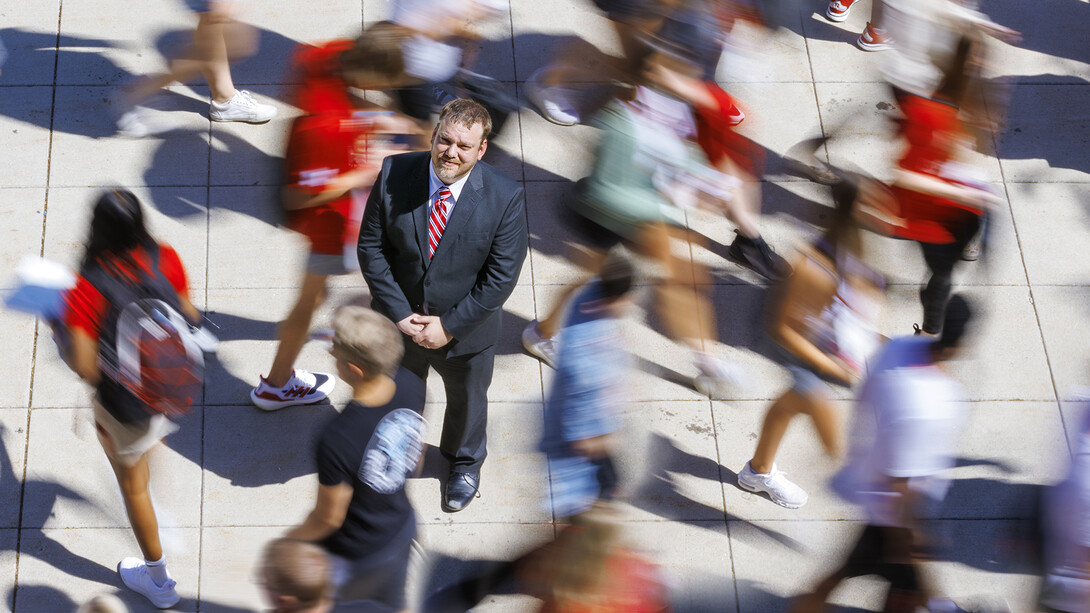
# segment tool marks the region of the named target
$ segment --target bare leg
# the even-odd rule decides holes
[[[163,553],[159,537],[157,520],[148,489],[150,475],[145,453],[133,466],[126,466],[114,457],[112,445],[108,448],[105,441],[104,446],[118,482],[134,534],[145,560],[155,561],[163,558]]]
[[[325,300],[327,276],[306,272],[297,303],[278,329],[278,349],[268,376],[266,380],[270,385],[279,387],[285,385],[291,376],[294,363],[307,339],[314,313]]]
[[[174,81],[185,82],[202,73],[209,85],[213,101],[225,102],[235,95],[235,91],[229,68],[229,59],[251,54],[255,48],[256,37],[253,29],[214,13],[202,13],[199,18],[192,42],[181,55],[170,62],[168,72],[143,78],[130,88],[127,96],[130,103],[137,104]]]
[[[788,390],[785,394],[775,401],[766,413],[755,452],[750,462],[751,469],[756,473],[765,474],[771,472],[777,451],[788,426],[794,416],[805,410],[806,399],[793,390]]]
[[[643,254],[655,260],[666,268],[666,277],[658,286],[658,312],[669,337],[676,342],[681,342],[696,350],[705,350],[705,341],[715,341],[714,312],[709,301],[693,285],[690,278],[691,264],[671,254],[671,235],[664,222],[656,222],[647,226],[640,234],[639,246]]]
[[[219,19],[208,13],[200,14],[200,20],[194,35],[194,46],[200,50],[200,70],[209,86],[212,100],[218,103],[224,103],[231,99],[236,93],[231,75],[229,66],[227,45],[225,37],[228,30],[229,23]]]
[[[819,436],[827,453],[831,455],[839,455],[840,449],[839,427],[834,409],[827,399],[816,396],[804,396],[793,390],[788,390],[785,394],[775,401],[766,414],[755,452],[750,462],[750,466],[754,472],[765,474],[771,472],[779,446],[789,424],[794,416],[800,413],[808,413],[813,420]]]
[[[761,191],[760,182],[752,175],[744,171],[727,156],[724,156],[717,166],[718,170],[743,182],[734,191],[732,199],[725,204],[725,213],[727,218],[735,224],[740,234],[748,239],[756,239],[761,235],[758,223],[761,203]]]

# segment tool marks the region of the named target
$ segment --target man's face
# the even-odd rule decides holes
[[[469,173],[477,162],[483,157],[488,143],[484,140],[483,127],[479,122],[468,128],[458,123],[444,120],[437,125],[432,134],[431,158],[434,170],[438,178],[447,185],[454,183]]]

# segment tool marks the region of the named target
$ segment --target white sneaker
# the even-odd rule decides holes
[[[696,363],[699,373],[694,380],[694,387],[704,395],[711,396],[730,387],[738,387],[742,386],[743,374],[742,369],[734,364],[701,352],[696,359]]]
[[[778,470],[774,463],[770,474],[761,474],[753,471],[748,461],[743,469],[738,473],[738,483],[742,488],[752,492],[766,492],[774,503],[790,509],[796,509],[804,505],[808,499],[806,492],[800,487],[787,479],[785,473]]]
[[[174,127],[168,121],[164,121],[162,117],[155,117],[148,108],[143,106],[134,106],[128,111],[122,114],[116,123],[117,134],[123,137],[137,139],[170,131]]]
[[[142,138],[149,135],[150,131],[144,119],[144,115],[147,111],[141,107],[134,107],[133,109],[121,115],[116,124],[118,135],[130,138]]]
[[[118,565],[117,570],[125,586],[149,599],[154,606],[160,609],[170,608],[179,602],[180,598],[175,589],[176,582],[169,577],[164,585],[160,586],[156,584],[150,576],[144,560],[134,557],[126,557]]]
[[[525,83],[526,96],[539,110],[544,118],[553,123],[564,126],[570,126],[580,123],[580,117],[575,107],[563,93],[565,88],[559,87],[544,87],[540,82],[539,77],[544,69],[539,69]]]
[[[334,388],[337,381],[330,375],[323,373],[313,373],[304,370],[294,369],[291,377],[283,387],[270,386],[262,376],[260,384],[251,391],[250,396],[254,405],[265,411],[274,411],[291,406],[313,404],[323,401]]]
[[[260,103],[254,100],[251,93],[245,90],[239,90],[231,99],[224,103],[211,102],[210,117],[212,121],[223,122],[233,121],[251,123],[264,123],[276,116],[277,110],[274,106]]]
[[[538,322],[536,319],[531,321],[523,331],[521,336],[523,347],[528,353],[544,362],[555,370],[559,348],[559,342],[554,338],[545,338],[540,335],[537,329]]]

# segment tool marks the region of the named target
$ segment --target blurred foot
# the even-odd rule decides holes
[[[820,137],[799,142],[788,149],[783,156],[787,166],[788,171],[815,182],[825,185],[835,185],[842,180],[827,163],[817,158],[816,152],[828,139],[828,137]]]
[[[771,472],[765,474],[753,472],[749,462],[743,468],[738,474],[738,483],[742,488],[752,492],[766,492],[772,501],[781,506],[791,509],[798,509],[807,502],[808,496],[802,488],[787,479],[785,474],[773,465]]]
[[[868,22],[864,30],[857,41],[857,45],[865,51],[878,51],[891,49],[893,46],[893,41],[886,31],[882,29],[874,27]]]
[[[267,104],[261,104],[254,100],[251,93],[245,90],[239,90],[231,99],[224,103],[211,102],[210,117],[212,121],[221,122],[265,123],[277,115],[277,110],[274,106]]]
[[[569,89],[558,86],[548,87],[543,86],[540,81],[542,70],[538,70],[526,82],[525,87],[527,98],[534,104],[545,119],[558,125],[567,126],[575,125],[580,122],[579,114],[574,105],[568,98]]]
[[[122,114],[116,124],[117,131],[118,135],[129,138],[144,138],[152,133],[147,120],[147,109],[137,106]]]
[[[769,245],[760,237],[753,239],[747,238],[739,233],[728,249],[727,254],[729,259],[773,282],[782,280],[791,274],[792,268],[783,257],[775,253]]]
[[[523,331],[521,339],[524,348],[528,353],[544,362],[549,366],[555,369],[557,356],[559,348],[559,342],[554,338],[545,338],[540,335],[537,328],[538,322],[536,319],[530,322]]]
[[[856,0],[831,0],[826,11],[826,17],[830,20],[836,22],[842,22],[846,20],[852,7]]]
[[[727,388],[740,386],[742,382],[742,370],[731,362],[715,357],[703,352],[696,352],[696,363],[699,373],[694,379],[694,386],[701,394],[712,396],[723,391]]]

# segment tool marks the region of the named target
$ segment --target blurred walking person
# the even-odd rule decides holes
[[[628,359],[622,343],[618,322],[628,305],[633,279],[633,271],[630,262],[614,250],[605,259],[598,275],[584,286],[573,300],[568,318],[562,330],[556,373],[545,408],[545,424],[540,448],[547,456],[554,517],[567,518],[588,510],[596,500],[612,498],[618,479],[611,453],[616,445],[615,439],[625,395],[624,387],[628,372],[626,365]]]
[[[212,121],[225,122],[266,123],[278,113],[274,106],[256,101],[248,90],[236,90],[230,71],[230,61],[253,55],[257,45],[257,32],[253,27],[236,22],[232,15],[232,0],[188,0],[189,5],[198,15],[198,22],[191,42],[177,57],[170,60],[168,72],[141,78],[123,91],[119,99],[125,109],[117,123],[118,134],[136,138],[165,130],[166,126],[157,125],[149,118],[147,109],[141,104],[158,91],[176,81],[184,83],[198,74],[203,75],[210,91],[211,98],[209,116]]]
[[[1070,613],[1090,611],[1090,402],[1084,400],[1081,428],[1072,443],[1073,453],[1067,477],[1049,490],[1045,496],[1043,517],[1045,574],[1040,601],[1043,610]]]
[[[656,281],[656,308],[669,338],[689,349],[698,372],[693,385],[706,395],[739,381],[736,367],[714,354],[717,335],[714,310],[704,288],[705,270],[671,252],[675,239],[691,237],[680,221],[684,213],[680,206],[697,206],[709,199],[717,202],[729,196],[731,181],[709,167],[706,158],[692,139],[696,135],[690,105],[653,84],[650,76],[661,62],[663,70],[684,71],[692,69],[692,63],[662,49],[646,58],[642,84],[623,98],[611,102],[596,116],[595,125],[603,131],[592,175],[577,184],[579,207],[573,207],[572,226],[592,249],[589,268],[595,269],[609,249],[620,244],[658,263],[660,277]],[[548,315],[540,321],[531,321],[523,332],[522,342],[529,354],[555,365],[556,338],[564,307],[574,291],[574,287],[562,295]]]
[[[880,337],[875,330],[881,305],[882,278],[866,264],[861,230],[855,220],[855,193],[837,185],[835,197],[836,207],[829,230],[812,245],[803,247],[773,309],[768,325],[770,336],[779,344],[782,363],[792,375],[792,386],[767,410],[754,455],[738,473],[738,486],[750,491],[767,493],[774,503],[792,509],[801,507],[808,499],[806,492],[788,479],[775,463],[780,444],[792,419],[799,414],[810,415],[826,453],[838,458],[841,448],[840,428],[826,381],[848,386],[864,373],[867,361],[878,346]]]
[[[388,24],[379,22],[355,41],[341,40],[299,50],[294,61],[302,82],[295,96],[305,114],[293,121],[287,148],[285,185],[281,195],[289,227],[307,238],[309,251],[296,302],[277,330],[277,349],[268,373],[250,392],[252,404],[265,411],[322,402],[332,390],[336,382],[333,375],[294,368],[294,363],[307,340],[314,314],[325,300],[329,276],[345,274],[356,269],[355,244],[367,195],[387,154],[405,150],[395,142],[401,135],[415,132],[415,123],[384,109],[356,110],[349,95],[349,88],[383,89],[401,83],[404,65],[400,46],[404,36]]]
[[[896,338],[887,343],[863,384],[856,410],[857,426],[869,432],[854,449],[842,474],[839,490],[866,509],[867,524],[844,564],[817,584],[815,591],[798,598],[789,610],[793,613],[809,613],[829,610],[825,600],[843,579],[876,574],[891,583],[883,610],[889,613],[910,613],[934,603],[933,611],[949,610],[947,599],[935,599],[919,573],[918,562],[926,538],[920,520],[934,514],[950,485],[945,474],[953,465],[964,418],[964,390],[948,373],[948,365],[963,349],[972,311],[965,299],[956,295],[950,299],[941,336],[936,339],[917,335]]]
[[[150,476],[146,453],[178,427],[122,381],[123,349],[126,340],[123,336],[125,313],[135,300],[154,299],[160,303],[157,318],[179,312],[191,325],[200,321],[200,312],[189,302],[185,270],[174,249],[153,239],[146,229],[142,206],[131,192],[113,189],[101,195],[94,208],[88,242],[75,287],[65,296],[64,326],[70,336],[70,350],[66,360],[83,380],[95,387],[94,418],[99,439],[116,475],[132,528],[143,557],[126,557],[117,566],[124,585],[148,598],[158,609],[172,606],[180,600],[168,570],[158,531],[158,524],[148,487]],[[182,370],[170,375],[182,380],[190,376]],[[187,324],[174,320],[171,325],[181,328]],[[140,366],[145,356],[138,351]],[[200,393],[200,382],[196,382],[196,394]]]

